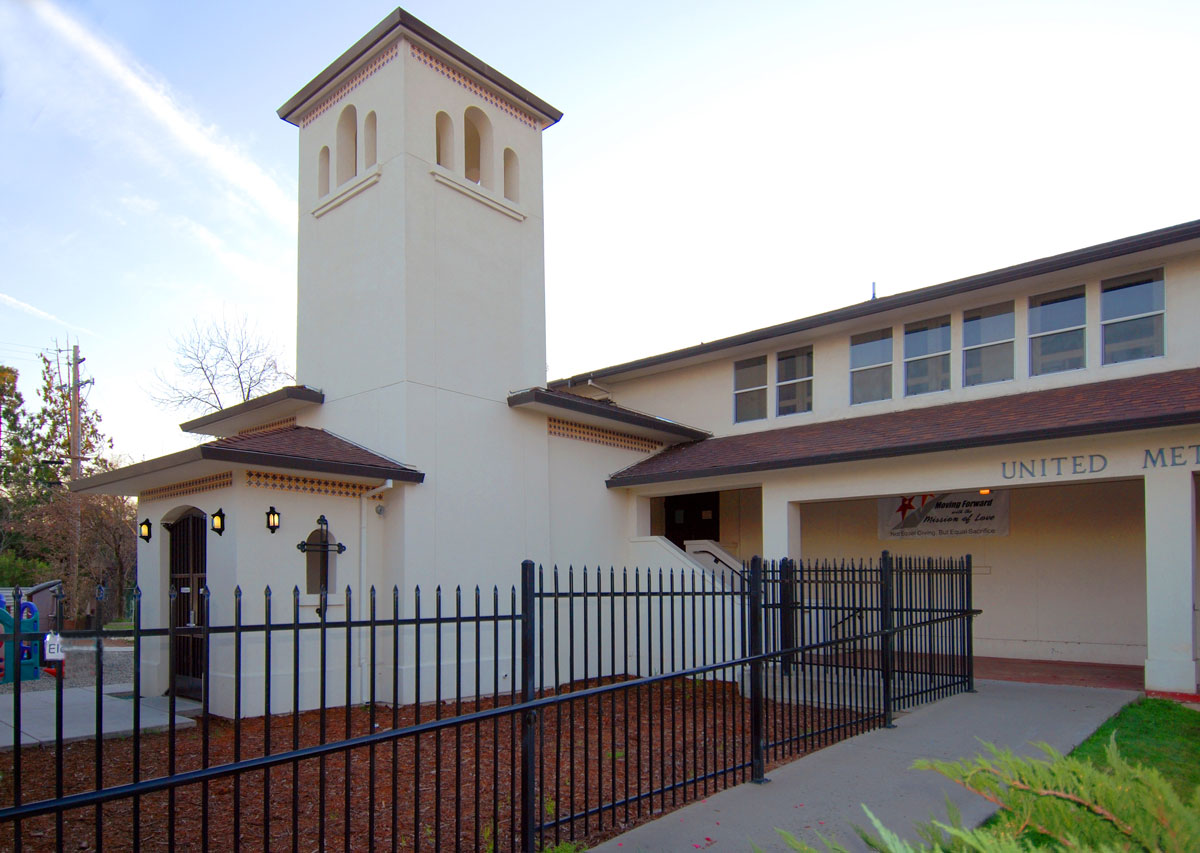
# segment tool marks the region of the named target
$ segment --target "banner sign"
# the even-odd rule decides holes
[[[984,495],[976,491],[898,496],[878,499],[878,535],[880,539],[1005,536],[1009,534],[1009,493],[1003,490]]]

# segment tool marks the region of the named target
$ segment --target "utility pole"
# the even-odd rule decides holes
[[[71,356],[69,393],[69,421],[68,430],[71,483],[79,478],[81,471],[81,416],[79,367],[83,360],[79,354],[79,345],[72,346]],[[69,569],[72,592],[72,609],[78,614],[81,590],[79,566],[81,530],[81,509],[78,497],[74,492],[68,491],[71,517],[71,535],[69,559]]]
[[[75,344],[72,349],[71,366],[71,380],[69,394],[70,415],[69,438],[72,482],[79,477],[81,470],[81,439],[80,435],[81,427],[80,421],[81,417],[79,367],[83,359],[79,355],[79,345]]]

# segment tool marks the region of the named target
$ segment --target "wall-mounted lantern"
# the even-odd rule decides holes
[[[266,512],[266,528],[273,534],[280,528],[280,512],[272,505]]]
[[[219,508],[211,517],[211,530],[219,535],[224,535],[226,517],[223,509]]]
[[[150,520],[147,518],[138,524],[138,535],[143,541],[148,542],[151,540],[152,532],[152,525]]]

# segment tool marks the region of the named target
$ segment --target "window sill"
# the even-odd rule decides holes
[[[507,201],[493,196],[477,184],[468,181],[439,167],[429,171],[435,181],[459,192],[466,196],[519,222],[524,221],[527,217]]]
[[[370,168],[366,173],[353,179],[335,190],[332,195],[327,197],[312,210],[313,217],[318,218],[343,204],[379,181],[381,176],[381,167],[379,163]]]

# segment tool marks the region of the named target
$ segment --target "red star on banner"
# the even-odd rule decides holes
[[[932,498],[937,496],[934,494],[925,494],[921,496],[921,503],[922,507]]]
[[[902,497],[901,501],[896,512],[902,515],[902,523],[909,511],[915,511],[916,507],[914,506],[912,497]]]

